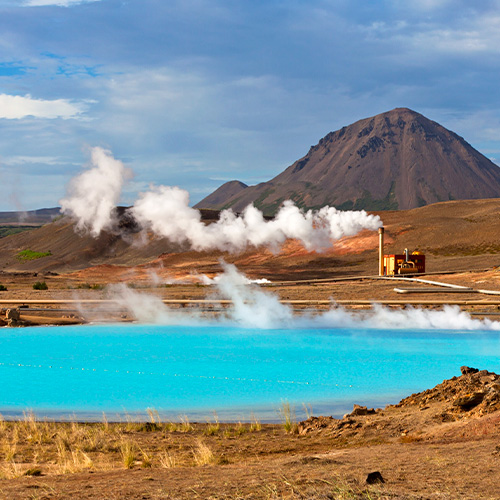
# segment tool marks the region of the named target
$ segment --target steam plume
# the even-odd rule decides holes
[[[125,308],[141,323],[177,325],[196,325],[200,327],[221,324],[237,325],[244,328],[271,329],[334,329],[338,328],[369,329],[406,329],[410,328],[415,330],[427,329],[479,331],[483,330],[500,331],[500,322],[487,319],[479,320],[472,317],[457,306],[446,306],[441,310],[433,310],[414,308],[396,310],[376,305],[370,310],[362,312],[353,312],[341,307],[336,307],[333,300],[331,310],[296,315],[291,307],[281,303],[276,295],[253,284],[231,264],[223,264],[224,271],[215,281],[217,298],[232,299],[232,305],[216,319],[209,319],[196,309],[185,308],[181,310],[169,308],[156,296],[132,290],[123,285],[109,287],[110,295],[121,306]]]
[[[131,174],[121,162],[113,158],[111,152],[99,147],[94,147],[91,151],[91,168],[90,168],[71,180],[68,189],[68,196],[60,201],[62,212],[73,217],[77,220],[77,229],[89,231],[92,236],[97,237],[102,230],[108,229],[113,226],[115,209],[120,197],[124,181]]]
[[[284,203],[274,220],[266,221],[262,213],[252,205],[247,206],[239,217],[230,210],[223,210],[217,222],[206,226],[201,220],[201,215],[199,211],[189,207],[189,196],[187,192],[176,187],[158,186],[141,195],[132,208],[133,215],[142,225],[149,228],[157,235],[179,244],[188,244],[196,251],[215,249],[239,253],[249,246],[258,247],[264,245],[276,250],[289,238],[299,239],[308,250],[321,250],[331,246],[331,242],[344,236],[353,235],[365,228],[374,230],[382,225],[379,216],[369,215],[365,212],[341,212],[332,207],[325,207],[316,212],[311,211],[303,212],[290,201]]]
[[[239,217],[230,210],[222,211],[216,223],[205,225],[198,210],[189,207],[189,193],[177,187],[153,186],[150,191],[142,194],[131,209],[132,216],[144,227],[150,229],[157,235],[178,244],[187,244],[195,250],[217,249],[222,251],[239,252],[250,246],[256,247],[263,246],[276,250],[289,238],[299,239],[308,250],[321,250],[331,246],[331,241],[354,234],[365,228],[374,230],[382,225],[379,216],[368,215],[365,211],[341,212],[332,207],[324,207],[318,211],[303,212],[290,201],[285,202],[273,221],[266,221],[262,213],[252,205],[248,206]],[[68,196],[60,201],[63,212],[75,218],[79,230],[87,230],[96,238],[102,230],[111,228],[114,224],[115,207],[119,200],[123,185],[129,173],[120,161],[114,159],[110,151],[95,146],[91,152],[91,168],[70,181]]]

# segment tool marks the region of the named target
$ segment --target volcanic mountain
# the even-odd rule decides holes
[[[251,186],[235,181],[228,182],[197,204],[196,208],[222,209],[227,207],[239,212],[252,203],[268,215],[274,214],[284,200],[290,199],[303,209],[318,208],[328,205],[341,209],[390,210],[410,209],[442,201],[500,197],[500,168],[476,150],[461,137],[418,113],[406,108],[397,108],[391,111],[361,120],[327,135],[304,156],[270,181]]]

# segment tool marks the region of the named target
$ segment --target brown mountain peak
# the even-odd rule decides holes
[[[211,205],[215,193],[196,205],[201,208],[220,208],[231,207],[239,212],[251,202],[268,214],[274,214],[284,200],[290,199],[303,208],[318,208],[327,204],[342,209],[365,209],[369,210],[408,209],[436,202],[458,199],[500,198],[500,169],[460,137],[439,124],[408,108],[396,108],[390,111],[361,120],[326,135],[307,154],[270,181],[241,189],[224,199],[218,197],[217,204]]]

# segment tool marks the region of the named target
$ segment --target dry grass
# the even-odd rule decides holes
[[[185,415],[180,417],[180,421],[181,421],[177,428],[179,432],[185,433],[189,432],[193,430],[193,426],[191,425],[187,416],[188,415]]]
[[[388,482],[379,486],[368,486],[363,482],[367,472],[373,470],[374,455],[379,454],[379,447],[360,443],[354,446],[328,435],[313,432],[305,436],[283,431],[283,425],[262,425],[254,418],[249,423],[221,424],[217,420],[204,424],[184,422],[170,424],[158,422],[158,417],[153,411],[149,423],[159,427],[155,430],[147,430],[144,425],[135,423],[135,430],[129,431],[131,422],[111,423],[104,421],[91,424],[41,422],[28,412],[20,422],[1,422],[0,462],[1,498],[19,498],[5,493],[5,489],[28,481],[32,484],[63,487],[88,481],[88,474],[77,475],[88,470],[100,472],[100,480],[106,477],[105,473],[112,470],[107,483],[113,488],[117,479],[131,491],[146,488],[139,494],[151,494],[150,498],[207,498],[248,500],[254,498],[297,500],[379,500],[391,498],[417,499],[430,496],[397,496],[400,492],[393,489],[397,483],[421,484],[427,494],[430,490],[421,479],[437,468],[453,475],[455,482],[460,451],[443,446],[437,454],[434,444],[426,439],[416,446],[402,446],[399,436],[393,440],[394,453],[399,453],[398,463],[406,461],[402,469],[411,472],[397,475],[394,460],[388,458],[391,451],[388,447],[375,462]],[[491,463],[496,443],[490,435],[498,425],[500,417],[496,415],[478,422],[470,422],[469,435],[474,434],[468,445],[475,447],[470,453],[474,456],[485,448],[482,464]],[[148,486],[137,478],[151,478],[149,484],[155,488],[157,478],[170,478],[162,496],[154,496]],[[50,494],[41,486],[35,493],[41,496],[25,498],[70,498],[69,494]],[[285,405],[283,413],[294,428],[293,410]],[[63,474],[77,474],[69,482],[57,477]],[[475,443],[485,435],[489,441],[485,446]],[[411,435],[402,441],[413,443],[415,436]],[[414,474],[421,468],[423,472],[418,481]],[[210,426],[219,426],[217,432],[207,431]],[[486,477],[488,466],[482,466],[481,473]],[[462,497],[449,495],[442,499],[457,499]],[[182,432],[181,426],[189,427],[190,431]],[[336,450],[343,449],[338,459]],[[115,491],[112,498],[121,498]],[[29,480],[21,476],[35,476]]]
[[[140,452],[142,456],[141,465],[142,468],[152,468],[153,466],[153,454],[149,452],[142,449],[141,448]]]
[[[40,470],[42,474],[70,474],[88,470],[106,470],[120,468],[130,469],[139,464],[143,468],[172,468],[180,466],[204,465],[218,462],[216,456],[209,445],[201,440],[201,435],[216,438],[219,434],[221,427],[216,414],[212,423],[192,425],[186,417],[180,417],[180,421],[162,423],[158,411],[148,408],[149,421],[144,423],[133,422],[129,417],[125,423],[109,423],[105,415],[100,423],[81,423],[74,421],[63,423],[39,420],[32,412],[25,413],[20,421],[10,422],[0,419],[0,474],[2,478],[10,479],[24,475],[30,475],[29,470]],[[195,445],[180,446],[176,452],[171,446],[151,447],[154,436],[150,438],[151,433],[156,435],[156,439],[170,441],[172,436],[177,436],[192,443],[195,438]],[[196,433],[198,437],[190,437],[191,433]]]
[[[259,432],[262,430],[262,426],[260,420],[258,420],[252,413],[251,425],[250,423],[249,431],[252,432]]]
[[[217,459],[216,457],[208,445],[204,442],[200,440],[192,451],[194,459],[195,464],[198,466],[202,466],[216,463]]]
[[[219,433],[220,427],[220,425],[218,417],[216,413],[214,413],[214,422],[208,422],[204,432],[207,436],[215,435]]]
[[[294,433],[294,434],[298,433],[298,428],[296,419],[295,410],[288,401],[283,401],[278,411],[281,420],[284,428],[287,433]]]
[[[167,450],[163,450],[165,451],[160,452],[158,456],[159,462],[161,467],[164,468],[175,468],[177,465],[177,460],[174,455]]]
[[[133,467],[136,457],[136,448],[135,444],[125,439],[120,445],[120,451],[122,459],[123,466],[127,469],[131,469]]]

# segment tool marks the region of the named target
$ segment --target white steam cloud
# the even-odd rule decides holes
[[[259,210],[252,205],[247,206],[239,217],[230,210],[222,211],[218,222],[206,225],[202,222],[200,211],[189,207],[189,196],[187,192],[176,187],[154,187],[148,192],[141,195],[132,208],[133,215],[144,227],[148,227],[156,234],[178,244],[188,244],[196,251],[215,249],[239,253],[249,246],[258,247],[264,245],[276,250],[289,238],[300,240],[307,250],[320,250],[331,246],[331,241],[346,236],[353,235],[364,229],[375,230],[382,225],[379,216],[368,215],[365,211],[353,212],[341,212],[332,207],[324,207],[318,211],[303,212],[290,201],[286,201],[273,220],[267,221]]]
[[[258,209],[251,204],[238,216],[230,210],[222,211],[217,222],[206,225],[201,219],[201,213],[189,206],[189,193],[177,187],[160,186],[151,188],[150,192],[142,193],[131,209],[134,218],[145,228],[151,230],[158,236],[166,238],[175,243],[188,245],[197,251],[217,249],[222,251],[239,252],[250,246],[254,247],[265,246],[277,251],[288,238],[297,239],[309,250],[320,250],[330,247],[332,240],[356,234],[363,229],[377,230],[382,224],[380,218],[362,211],[341,212],[332,207],[324,207],[318,211],[304,212],[287,200],[273,220],[267,221]],[[102,230],[112,228],[114,221],[114,209],[119,200],[122,188],[127,176],[127,171],[121,162],[113,158],[110,152],[99,148],[92,148],[91,168],[78,176],[70,183],[69,196],[61,201],[62,211],[76,219],[78,229],[86,229],[94,236],[98,236]]]
[[[231,264],[223,264],[224,272],[216,281],[217,298],[232,299],[232,305],[215,319],[209,319],[195,308],[173,309],[169,308],[157,297],[130,289],[124,285],[111,288],[112,296],[120,306],[126,308],[140,323],[178,325],[193,325],[204,326],[222,324],[236,325],[245,328],[270,329],[304,329],[308,328],[323,329],[345,328],[390,329],[426,329],[479,331],[483,330],[500,331],[500,322],[485,319],[481,320],[473,318],[457,306],[446,306],[441,310],[434,310],[411,308],[397,310],[376,305],[370,311],[354,312],[336,306],[332,299],[332,309],[322,312],[309,312],[301,315],[295,314],[290,306],[281,303],[275,294],[262,290],[256,285],[248,284],[248,279]]]
[[[115,209],[120,197],[124,182],[130,175],[130,171],[124,167],[123,163],[113,158],[111,152],[99,147],[91,149],[91,161],[90,168],[71,180],[68,189],[68,197],[60,200],[62,212],[73,217],[77,220],[77,229],[89,231],[92,236],[97,237],[103,230],[111,228],[115,221]]]

